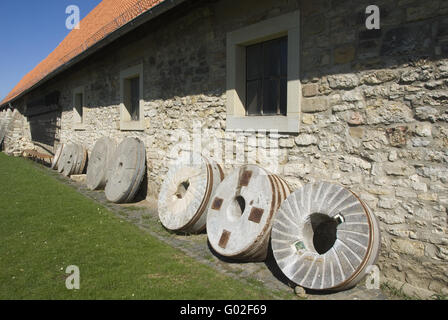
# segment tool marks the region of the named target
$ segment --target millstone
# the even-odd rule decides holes
[[[379,226],[376,218],[365,204],[351,191],[339,185],[325,182],[309,184],[291,194],[282,204],[275,219],[272,230],[272,245],[273,253],[278,265],[282,271],[290,280],[303,287],[316,290],[343,290],[353,287],[364,277],[369,266],[374,265],[378,258],[381,243]]]
[[[78,146],[74,144],[68,144],[64,149],[63,158],[61,164],[62,169],[61,173],[65,176],[70,176],[74,171],[76,164],[78,156]]]
[[[103,189],[107,182],[107,178],[110,171],[111,166],[116,146],[114,141],[107,137],[105,137],[98,140],[94,147],[90,156],[87,171],[87,187],[91,190],[96,190]]]
[[[81,145],[70,143],[72,144],[64,145],[62,150],[61,155],[58,162],[58,172],[62,173],[65,176],[77,175],[82,174],[85,168],[87,162],[87,158],[88,154],[86,149]]]
[[[78,175],[80,172],[82,163],[83,151],[83,147],[78,144],[75,145],[76,149],[76,158],[73,170],[72,169],[71,175]]]
[[[212,160],[202,157],[196,157],[192,156],[186,161],[179,161],[169,169],[166,178],[161,187],[158,203],[159,213],[159,218],[166,229],[174,231],[190,233],[198,233],[205,229],[207,218],[207,208],[211,199],[216,191],[223,178],[223,172],[220,166]],[[194,163],[193,159],[200,159],[199,163]]]
[[[76,175],[80,175],[83,174],[87,163],[88,153],[86,149],[81,145],[77,145],[77,158],[76,165],[72,174]]]
[[[51,169],[57,170],[58,169],[58,165],[59,161],[61,158],[62,153],[64,146],[64,145],[62,142],[58,147],[54,155],[51,166]]]
[[[84,174],[87,165],[88,157],[88,152],[86,148],[82,146],[82,159],[80,168],[78,174]]]
[[[246,165],[234,171],[219,185],[208,210],[207,223],[207,234],[212,248],[220,255],[237,260],[252,261],[261,261],[266,258],[273,219],[280,204],[290,193],[289,188],[285,182],[275,175],[256,165]]]
[[[64,169],[64,164],[65,164],[68,153],[68,151],[69,145],[65,144],[63,149],[62,150],[60,158],[58,161],[58,164],[57,171],[62,174]]]
[[[115,153],[111,172],[112,172],[106,185],[105,192],[108,200],[115,203],[123,203],[132,201],[141,185],[146,169],[146,153],[144,143],[136,138],[126,138],[118,147]]]

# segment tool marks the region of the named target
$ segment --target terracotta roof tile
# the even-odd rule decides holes
[[[115,31],[141,14],[154,7],[165,0],[104,0],[99,4],[80,22],[80,29],[73,29],[48,57],[41,62],[19,82],[0,104],[1,105],[10,101],[41,80],[47,75],[80,54],[105,37]]]

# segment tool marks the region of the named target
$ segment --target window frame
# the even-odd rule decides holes
[[[144,115],[143,108],[144,104],[143,95],[143,64],[139,64],[141,65],[134,66],[121,71],[120,74],[120,129],[122,131],[144,131]],[[126,82],[137,77],[139,78],[139,120],[132,120],[132,117],[126,105],[126,101],[131,98],[126,95],[131,93],[127,89]]]
[[[82,131],[86,130],[85,123],[85,105],[86,99],[85,94],[85,90],[84,86],[76,87],[73,91],[73,120],[74,130],[77,131]],[[77,96],[80,96],[78,95],[82,95],[82,99],[80,109],[81,107],[81,115],[79,112],[77,104]]]
[[[227,98],[226,103],[227,114],[226,127],[226,131],[243,130],[276,130],[287,133],[298,133],[299,129],[300,106],[301,98],[300,67],[300,11],[296,11],[273,18],[268,19],[252,25],[227,33],[227,89],[226,94]],[[281,115],[271,116],[250,116],[246,115],[246,48],[251,45],[288,36],[287,112],[286,116]]]

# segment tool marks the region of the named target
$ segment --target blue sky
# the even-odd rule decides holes
[[[4,0],[0,0],[0,101],[4,98],[21,79],[25,75],[35,67],[40,62],[48,56],[66,36],[69,32],[65,25],[68,16],[65,12],[68,5],[77,5],[80,9],[81,19],[87,15],[101,0],[25,0],[20,1]]]

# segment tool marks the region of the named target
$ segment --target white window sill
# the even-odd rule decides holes
[[[242,130],[246,131],[251,130],[268,130],[266,131],[273,130],[277,131],[281,133],[299,133],[299,117],[297,116],[291,117],[293,116],[242,116],[238,117],[234,116],[228,116],[226,123],[226,131]]]
[[[85,131],[87,129],[85,125],[86,124],[80,123],[75,123],[73,126],[74,130],[77,131]]]
[[[144,131],[145,129],[144,123],[141,121],[121,121],[120,124],[120,130],[123,131]]]

